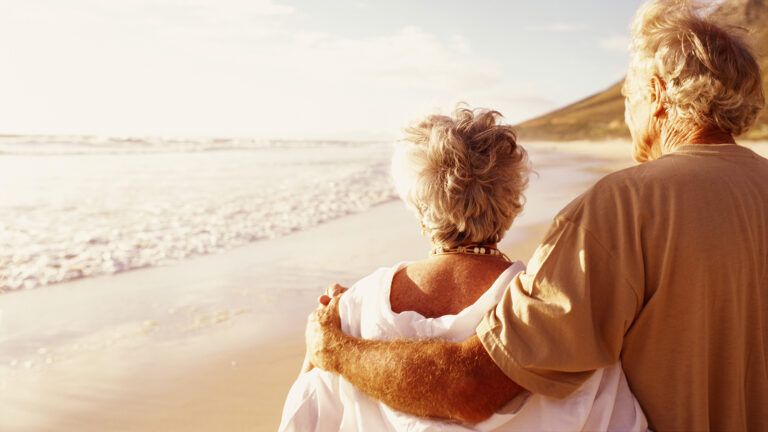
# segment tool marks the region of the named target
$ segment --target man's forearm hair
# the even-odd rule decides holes
[[[415,341],[411,340],[381,341],[364,340],[351,337],[339,333],[331,367],[363,392],[395,409],[419,416],[438,418],[473,424],[486,419],[523,390],[505,375],[492,360],[475,336],[459,344],[436,339]]]

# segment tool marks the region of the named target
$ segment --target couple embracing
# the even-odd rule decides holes
[[[624,88],[626,122],[631,132],[637,166],[608,175],[560,211],[527,266],[504,255],[496,246],[521,210],[529,165],[511,127],[499,124],[499,112],[458,108],[452,116],[430,116],[409,128],[393,159],[393,173],[399,195],[415,211],[434,248],[426,259],[379,269],[345,291],[337,286],[310,317],[307,329],[307,362],[286,400],[281,426],[285,431],[568,430],[768,430],[768,161],[733,140],[752,126],[764,104],[760,69],[751,51],[735,32],[704,19],[689,1],[654,0],[641,7],[633,24],[632,58]]]

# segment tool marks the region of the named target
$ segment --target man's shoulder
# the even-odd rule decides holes
[[[600,179],[579,198],[586,199],[594,199],[602,202],[606,197],[610,196],[622,202],[622,197],[630,198],[640,193],[645,188],[658,185],[664,182],[671,181],[679,175],[680,164],[671,154],[652,161],[625,168],[608,174]]]
[[[768,176],[768,160],[748,148],[743,148],[742,152],[735,156],[751,156],[748,160],[755,163],[743,163],[743,157],[702,157],[696,158],[684,153],[670,153],[655,160],[630,167],[608,174],[601,179],[587,192],[586,196],[597,195],[603,196],[610,193],[639,193],[643,191],[668,192],[677,188],[689,189],[693,185],[698,185],[701,181],[716,177],[747,178],[756,175],[764,177]]]
[[[642,163],[613,172],[598,180],[593,188],[597,192],[601,190],[624,190],[630,188],[638,188],[646,185],[649,181],[653,181],[661,179],[667,179],[675,176],[678,163],[670,154],[653,161]]]
[[[621,207],[627,204],[631,204],[639,193],[648,169],[645,164],[630,167],[605,175],[584,192],[573,200],[558,214],[558,218],[571,220],[575,222],[586,214],[593,213],[596,209]]]

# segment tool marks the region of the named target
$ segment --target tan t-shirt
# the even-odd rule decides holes
[[[658,430],[768,430],[768,160],[739,145],[686,145],[671,155],[607,176],[561,211],[526,270],[513,280],[498,307],[486,316],[476,331],[487,351],[511,379],[533,392],[562,398],[574,390],[595,370],[621,360],[631,388],[648,417],[651,428]]]

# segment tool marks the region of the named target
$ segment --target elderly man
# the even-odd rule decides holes
[[[474,423],[492,414],[523,389],[562,398],[576,389],[597,369],[621,359],[629,384],[647,415],[651,428],[659,430],[768,430],[768,160],[735,143],[734,137],[749,129],[764,104],[759,67],[746,45],[735,35],[700,16],[690,2],[657,0],[642,6],[633,25],[633,55],[625,87],[626,119],[632,135],[638,166],[609,175],[562,210],[525,271],[513,280],[500,304],[484,318],[473,338],[457,344],[437,340],[384,342],[355,339],[339,331],[334,299],[310,318],[306,335],[312,364],[340,374],[363,391],[397,409],[414,414]]]

